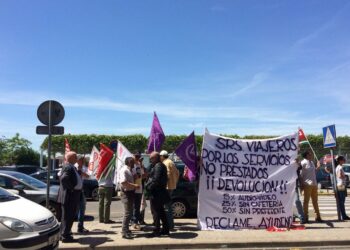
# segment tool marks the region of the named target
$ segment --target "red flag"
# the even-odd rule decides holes
[[[67,138],[65,138],[65,150],[64,161],[67,162],[66,157],[67,153],[70,151],[71,151],[70,145]]]
[[[113,153],[114,153],[110,148],[105,145],[101,143],[100,142],[100,147],[99,162],[96,173],[96,179],[99,179],[101,175],[107,166],[112,157],[113,157]]]
[[[298,132],[299,136],[299,144],[308,143],[308,141],[302,129],[300,127]]]
[[[65,154],[66,154],[70,151],[71,151],[70,145],[66,137],[65,139]]]

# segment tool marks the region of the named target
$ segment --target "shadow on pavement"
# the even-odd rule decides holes
[[[176,226],[180,226],[187,225],[185,226],[192,225],[197,226],[197,224],[196,223],[184,222],[176,222],[175,220],[175,224]]]
[[[107,237],[82,237],[80,238],[79,239],[79,243],[82,245],[89,245],[90,248],[95,248],[95,247],[103,244],[107,242],[112,242],[113,240]]]
[[[171,232],[169,236],[162,236],[159,238],[163,238],[180,239],[192,239],[198,237],[198,235],[197,233],[189,232]],[[148,238],[148,234],[149,236],[150,232],[143,232],[141,233],[135,233],[135,238]],[[157,236],[156,238],[153,239],[157,239]]]
[[[110,231],[98,229],[93,229],[95,230],[92,230],[85,234],[77,234],[79,235],[83,235],[87,236],[94,235],[104,235],[113,234],[117,234],[116,231]]]
[[[84,217],[84,221],[94,221],[95,218],[93,217],[95,216],[85,215]]]
[[[198,234],[197,233],[189,232],[175,232],[170,234],[169,238],[176,239],[192,239],[198,237]]]
[[[175,222],[176,229],[182,231],[199,231],[199,228],[198,228],[196,223],[188,223],[190,222],[185,223],[181,223]]]
[[[326,225],[332,228],[334,228],[335,227],[332,221],[326,221]]]

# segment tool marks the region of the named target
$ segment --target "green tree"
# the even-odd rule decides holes
[[[30,148],[31,142],[24,138],[20,137],[19,133],[16,133],[14,137],[8,139],[4,138],[0,139],[0,165],[9,165],[13,164],[18,165],[22,165],[26,164],[31,165],[39,165],[39,160],[40,156],[39,153]]]
[[[64,139],[67,138],[71,146],[71,149],[81,154],[90,153],[91,149],[95,144],[99,149],[99,144],[103,143],[107,145],[113,140],[120,140],[131,152],[138,151],[144,152],[147,148],[148,138],[139,134],[123,136],[111,135],[98,135],[94,134],[90,135],[69,135],[52,136],[52,150],[56,153],[64,153],[65,146],[64,145]],[[326,154],[329,154],[329,149],[323,149],[323,136],[319,134],[320,135],[308,135],[308,138],[311,145],[319,158]],[[172,153],[180,143],[185,139],[187,135],[167,135],[162,148]],[[337,139],[337,148],[334,149],[334,153],[337,154],[350,155],[350,136],[339,136]],[[223,136],[239,139],[264,139],[276,137],[277,136],[255,135],[249,135],[241,137],[237,135],[226,135]],[[196,139],[197,149],[199,153],[202,150],[203,136],[197,134]],[[304,144],[300,146],[301,152],[311,149],[309,144]],[[47,149],[47,137],[41,145],[41,149]]]

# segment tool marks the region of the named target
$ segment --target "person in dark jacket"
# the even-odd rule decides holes
[[[166,188],[167,186],[167,169],[165,165],[160,161],[160,156],[158,152],[154,152],[150,154],[151,168],[149,175],[149,179],[146,185],[146,188],[150,195],[150,199],[151,207],[153,218],[155,225],[155,230],[147,237],[158,237],[162,235],[169,235],[169,227],[164,207],[165,204],[171,200]],[[160,220],[162,223],[162,231],[160,228]]]
[[[84,229],[84,224],[86,205],[86,198],[83,191],[82,190],[79,203],[78,216],[78,228],[77,232],[81,234],[87,233],[90,231],[85,228]],[[78,156],[77,164],[76,168],[79,175],[79,176],[83,182],[83,190],[84,188],[84,179],[89,179],[90,176],[87,174],[87,170],[85,166],[84,165],[84,156]]]
[[[61,219],[61,229],[60,227],[61,234],[61,238],[62,242],[76,242],[76,240],[72,237],[72,233],[71,229],[76,215],[77,213],[82,190],[82,181],[80,177],[79,179],[78,173],[74,165],[77,161],[77,153],[71,151],[66,154],[66,159],[68,163],[62,170],[62,173],[60,177],[60,187],[58,195],[58,201],[61,205],[62,212]]]

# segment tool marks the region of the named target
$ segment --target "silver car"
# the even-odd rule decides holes
[[[11,249],[35,250],[36,249],[57,249],[59,244],[59,225],[53,214],[45,208],[33,202],[7,191],[7,190],[0,188],[0,250]]]
[[[36,179],[28,175],[19,172],[9,171],[0,171],[0,187],[8,190],[41,205],[46,206],[46,199],[47,185],[43,182]],[[50,186],[49,206],[49,210],[56,216],[59,208],[57,203],[58,191],[59,186]]]

